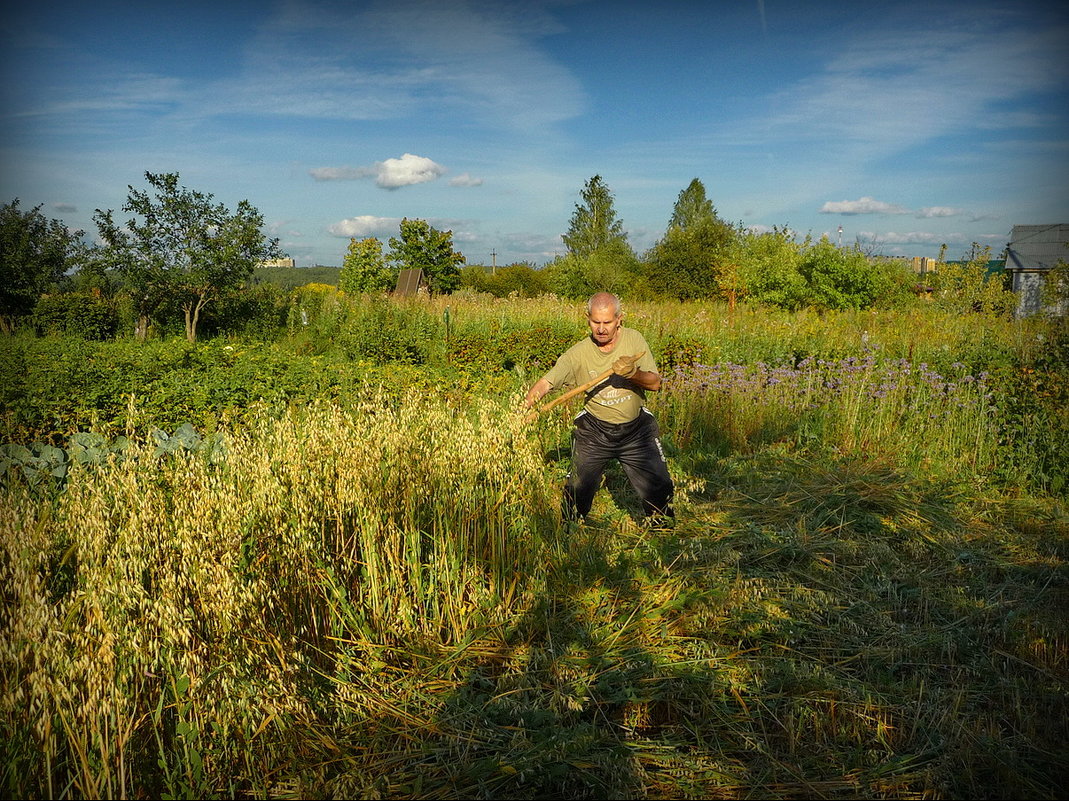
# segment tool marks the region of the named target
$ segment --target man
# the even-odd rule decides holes
[[[529,389],[524,402],[529,409],[553,389],[581,385],[612,368],[613,374],[587,391],[584,408],[575,419],[572,440],[572,462],[564,492],[564,511],[566,519],[586,519],[606,465],[610,459],[617,458],[642,502],[648,523],[665,526],[673,515],[671,504],[674,488],[659,439],[659,428],[653,415],[645,406],[645,392],[660,389],[661,379],[647,343],[639,332],[622,326],[623,315],[619,298],[603,291],[592,296],[587,303],[587,318],[590,334],[561,355],[552,369]],[[627,358],[641,354],[637,361]]]

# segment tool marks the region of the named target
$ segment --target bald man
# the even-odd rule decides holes
[[[623,326],[623,313],[619,298],[605,291],[592,295],[587,304],[587,321],[590,334],[563,353],[552,368],[529,389],[524,402],[529,409],[549,392],[583,384],[611,368],[614,374],[587,391],[583,409],[575,418],[572,436],[571,469],[565,484],[563,509],[566,520],[584,520],[589,513],[607,463],[617,458],[642,503],[647,523],[656,526],[670,525],[674,514],[671,505],[674,489],[662,448],[657,420],[645,405],[646,392],[659,390],[661,377],[646,341],[638,331]],[[623,358],[642,353],[636,362]]]

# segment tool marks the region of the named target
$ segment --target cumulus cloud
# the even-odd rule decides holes
[[[328,226],[328,232],[334,236],[354,238],[379,237],[393,235],[398,231],[401,220],[398,218],[380,217],[369,215],[360,215],[339,221]]]
[[[832,214],[836,213],[846,215],[875,214],[909,214],[909,210],[898,205],[876,200],[871,197],[866,196],[856,200],[830,201],[824,203],[820,210],[820,213]]]
[[[472,176],[466,172],[449,180],[449,186],[460,187],[472,187],[481,186],[483,183],[483,179]]]
[[[394,217],[382,217],[371,215],[359,215],[338,221],[328,226],[327,231],[334,236],[352,238],[362,238],[371,237],[382,238],[398,236],[402,219]],[[440,231],[452,231],[454,241],[467,241],[474,238],[474,234],[464,230],[468,225],[467,221],[460,219],[425,217],[427,224]]]
[[[376,164],[376,184],[382,188],[393,189],[403,186],[427,182],[436,179],[446,172],[445,168],[428,158],[406,153],[398,159],[392,158]]]
[[[400,158],[390,158],[376,163],[370,166],[350,167],[323,167],[310,170],[310,174],[316,181],[353,180],[374,177],[377,186],[387,189],[395,189],[406,186],[433,181],[445,173],[447,169],[428,158],[408,153],[404,153]]]

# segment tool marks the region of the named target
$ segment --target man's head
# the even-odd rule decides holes
[[[592,296],[587,302],[587,317],[592,337],[599,346],[609,345],[615,341],[622,323],[622,311],[620,301],[615,295],[605,292],[601,292]]]

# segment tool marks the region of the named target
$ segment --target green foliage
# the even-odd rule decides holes
[[[1054,314],[1065,318],[1069,313],[1069,263],[1063,257],[1055,265],[1044,277],[1041,295],[1042,305]]]
[[[808,303],[819,309],[864,309],[874,305],[879,295],[880,286],[877,273],[868,258],[857,249],[843,249],[830,242],[827,237],[822,237],[817,243],[804,249],[798,267],[799,273],[806,282]]]
[[[285,329],[290,296],[286,290],[276,284],[261,284],[229,291],[220,295],[216,303],[206,307],[202,320],[205,333],[212,335],[233,335],[262,340],[274,339]]]
[[[568,463],[569,411],[521,426],[519,391],[583,332],[581,307],[554,297],[500,300],[460,292],[443,301],[353,298],[324,287],[302,292],[310,323],[284,342],[89,341],[20,335],[0,339],[0,438],[30,445],[0,447],[0,570],[5,676],[20,689],[0,709],[9,796],[586,797],[1058,797],[1065,773],[1067,628],[1063,607],[1069,521],[1064,508],[1068,341],[1045,322],[949,313],[939,308],[796,311],[745,303],[627,303],[627,324],[643,331],[674,386],[652,394],[677,490],[677,528],[667,533],[636,526],[621,470],[611,468],[586,526],[560,526],[554,508]],[[404,340],[450,346],[421,353],[419,366],[353,359],[360,348],[394,360]]]
[[[1000,476],[1008,483],[1019,482],[1036,492],[1047,492],[1069,498],[1069,450],[1065,447],[1069,439],[1069,325],[1058,323],[1051,326],[1036,349],[1017,364],[997,371],[1000,442],[1005,457],[999,467]]]
[[[718,218],[715,208],[710,200],[706,196],[706,191],[704,185],[698,178],[694,178],[687,188],[681,191],[674,206],[668,225],[669,230],[676,228],[686,230],[697,225],[705,224]]]
[[[106,465],[110,460],[121,460],[132,442],[126,437],[121,435],[111,440],[96,432],[79,431],[68,437],[66,448],[39,441],[26,446],[16,443],[0,443],[0,486],[19,480],[25,481],[31,489],[47,491],[63,490],[71,465]]]
[[[348,250],[343,262],[338,285],[341,290],[350,294],[369,292],[389,291],[397,285],[398,270],[388,266],[382,249],[382,243],[376,238],[370,237],[362,240],[351,238]]]
[[[249,282],[253,285],[266,284],[272,284],[288,290],[314,283],[329,285],[337,287],[340,282],[340,267],[314,266],[312,267],[256,267]]]
[[[619,252],[621,243],[626,245],[627,236],[621,220],[617,219],[613,203],[613,195],[599,174],[594,175],[584,186],[580,193],[583,203],[576,205],[569,224],[569,230],[561,236],[570,255],[583,261],[607,246],[613,246],[613,252]]]
[[[669,376],[676,370],[680,368],[692,368],[704,362],[706,347],[698,337],[670,333],[662,345],[657,367],[663,376]]]
[[[12,476],[20,476],[32,486],[51,485],[55,482],[61,482],[66,477],[68,468],[68,456],[64,449],[36,441],[28,447],[14,443],[6,443],[0,446],[0,482],[8,482]]]
[[[571,299],[585,300],[598,291],[608,291],[623,297],[631,297],[636,290],[640,276],[641,265],[625,239],[614,239],[584,256],[569,253],[557,258],[545,268],[548,284],[555,294]]]
[[[432,292],[448,294],[460,286],[460,267],[464,262],[463,255],[453,250],[452,231],[438,231],[423,220],[404,218],[400,225],[400,238],[391,238],[389,242],[391,249],[388,258],[401,269],[422,269]]]
[[[39,334],[61,334],[81,337],[85,339],[98,340],[113,338],[119,330],[119,315],[115,303],[93,293],[68,293],[42,296],[36,305],[32,317],[33,326]]]
[[[882,309],[905,309],[916,306],[922,301],[917,291],[918,283],[917,277],[906,260],[877,260],[873,265],[876,296],[873,306]]]
[[[97,211],[94,218],[104,245],[94,257],[97,263],[122,275],[137,300],[140,320],[139,335],[144,337],[148,316],[168,298],[177,298],[184,312],[186,337],[195,342],[200,314],[205,305],[227,290],[243,284],[250,276],[257,261],[279,257],[278,240],[265,240],[262,214],[246,200],[239,201],[236,212],[231,212],[222,204],[212,203],[212,195],[178,186],[178,173],[156,174],[145,172],[151,192],[131,187],[122,211],[135,215],[122,226],[115,223],[112,211]]]
[[[498,322],[488,323],[476,321],[459,324],[450,338],[448,358],[452,365],[484,371],[518,370],[532,374],[541,370],[548,370],[562,352],[575,342],[578,336],[574,326],[548,323],[532,326],[516,326]]]
[[[0,331],[9,332],[13,330],[16,320],[31,314],[41,294],[55,289],[78,252],[78,241],[83,232],[69,232],[62,220],[48,220],[41,214],[39,205],[27,212],[20,211],[18,198],[0,207]]]
[[[158,457],[174,454],[195,453],[203,454],[211,464],[219,464],[225,460],[227,452],[225,438],[222,432],[217,431],[205,438],[200,435],[192,424],[186,422],[179,426],[170,435],[165,430],[154,427],[149,428],[149,436],[155,447],[153,454]]]
[[[542,295],[550,291],[549,273],[529,263],[517,263],[497,268],[491,273],[482,265],[469,265],[461,270],[461,286],[502,298],[513,296],[530,298]]]
[[[1017,303],[1017,296],[1003,286],[1001,276],[989,275],[990,247],[973,244],[969,259],[962,262],[940,262],[930,280],[935,290],[934,301],[939,307],[958,314],[977,312],[997,316],[1003,316],[1012,313]]]
[[[689,220],[687,227],[671,226],[663,237],[649,252],[645,269],[646,282],[662,296],[679,300],[714,298],[726,297],[731,290],[735,268],[732,247],[735,237],[734,229],[713,215]]]
[[[776,228],[766,233],[740,232],[739,271],[746,295],[751,301],[788,310],[802,309],[806,301],[806,283],[799,270],[802,258],[801,249],[788,229]]]
[[[443,350],[442,324],[423,308],[415,304],[394,303],[388,298],[380,296],[364,296],[347,308],[338,340],[350,358],[368,360],[378,363],[424,364],[431,360],[432,355]]]

